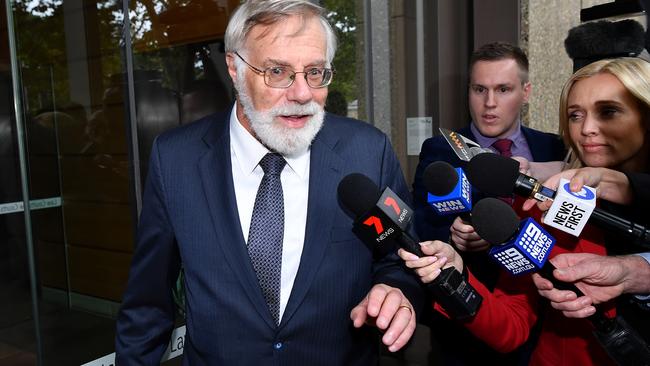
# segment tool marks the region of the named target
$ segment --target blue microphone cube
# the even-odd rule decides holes
[[[428,193],[427,201],[438,215],[451,215],[471,211],[472,207],[471,192],[471,186],[465,174],[461,168],[456,168],[459,179],[458,183],[450,193],[444,196],[438,196]]]
[[[505,244],[492,247],[488,254],[501,265],[505,270],[514,275],[519,275],[537,271],[545,264],[556,241],[541,225],[531,218],[528,218],[521,221],[519,230],[516,237]]]

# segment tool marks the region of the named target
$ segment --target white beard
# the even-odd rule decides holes
[[[290,103],[274,107],[265,111],[257,111],[253,106],[252,101],[247,92],[243,73],[239,73],[235,85],[238,92],[238,99],[242,106],[244,112],[250,123],[251,128],[260,142],[268,148],[285,156],[290,157],[297,156],[307,151],[316,135],[321,128],[324,120],[324,109],[313,100],[306,104]],[[302,128],[293,128],[285,126],[282,122],[275,120],[280,115],[313,115]]]

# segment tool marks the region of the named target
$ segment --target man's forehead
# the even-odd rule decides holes
[[[325,32],[317,17],[309,17],[291,16],[283,20],[269,25],[261,24],[254,26],[248,34],[245,42],[248,55],[253,61],[264,67],[274,65],[297,66],[292,64],[299,58],[303,65],[318,65],[326,63],[327,43]]]
[[[324,30],[319,25],[314,30],[314,24],[318,22],[317,17],[308,15],[302,16],[292,15],[270,24],[257,24],[251,28],[246,38],[246,43],[256,43],[273,44],[284,38],[294,38],[305,35],[317,29],[319,33],[314,35],[325,37]]]
[[[514,59],[505,59],[490,61],[484,60],[478,61],[473,65],[471,75],[471,84],[478,84],[486,86],[512,85],[522,83],[520,67]]]

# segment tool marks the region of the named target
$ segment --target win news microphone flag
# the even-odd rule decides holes
[[[429,164],[425,169],[423,175],[423,183],[427,191],[427,201],[429,204],[438,215],[457,215],[462,214],[463,220],[468,221],[469,218],[467,212],[471,211],[472,207],[471,186],[462,168],[455,168],[446,162],[439,161]]]
[[[378,250],[383,253],[387,253],[394,243],[406,250],[420,257],[425,256],[418,242],[407,233],[408,226],[413,216],[413,210],[388,187],[382,193],[375,183],[369,178],[362,174],[352,173],[341,180],[338,187],[338,197],[344,208],[354,215],[353,231],[362,238],[367,245],[373,250]],[[482,298],[455,267],[451,266],[442,270],[439,276],[427,286],[436,299],[451,316],[460,319],[473,316],[480,306]]]
[[[548,260],[551,250],[555,243],[555,239],[539,224],[531,218],[520,221],[511,206],[501,200],[493,198],[485,198],[477,203],[474,208],[472,214],[474,228],[481,237],[493,245],[490,251],[490,256],[504,267],[507,272],[516,275],[538,271],[547,279],[551,281],[555,288],[572,291],[579,297],[585,295],[574,284],[560,281],[553,276],[554,266]],[[596,313],[587,318],[595,327],[594,335],[610,357],[619,365],[650,365],[650,348],[639,334],[629,326],[622,317],[608,318],[598,308]]]

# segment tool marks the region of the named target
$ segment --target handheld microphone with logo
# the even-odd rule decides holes
[[[441,161],[437,161],[428,165],[425,169],[423,175],[423,184],[428,193],[427,196],[427,201],[436,213],[440,215],[459,215],[463,221],[468,222],[472,221],[469,213],[472,208],[471,186],[462,168],[455,168],[446,162]]]
[[[405,232],[412,217],[412,210],[388,187],[382,193],[374,182],[364,175],[357,173],[352,173],[342,179],[338,187],[338,197],[344,208],[354,215],[353,231],[358,235],[373,249],[378,249],[388,243],[396,243],[404,249],[420,257],[425,256],[418,242]],[[429,289],[443,308],[454,318],[461,319],[473,316],[480,306],[482,298],[455,267],[451,266],[442,270],[439,276],[427,285]]]
[[[532,198],[540,201],[553,200],[556,195],[555,191],[542,185],[535,178],[519,173],[519,162],[496,154],[479,154],[471,159],[465,170],[468,178],[472,185],[487,195],[504,196],[514,193],[527,198]],[[636,245],[650,248],[650,231],[645,227],[612,214],[598,208],[594,208],[590,216],[580,210],[589,208],[591,199],[587,200],[572,193],[566,193],[559,197],[565,200],[560,200],[557,212],[561,215],[569,215],[565,218],[556,216],[558,224],[556,228],[575,235],[580,224],[584,226],[583,222],[589,221],[613,231],[627,235]],[[567,200],[573,200],[572,207],[565,206],[564,210],[559,209]],[[570,191],[564,184],[559,190]],[[586,199],[590,194],[584,193]],[[580,197],[580,201],[572,199]],[[581,203],[576,206],[576,201]]]
[[[554,266],[548,259],[555,240],[541,225],[531,218],[520,221],[511,206],[501,200],[493,198],[485,198],[476,204],[472,213],[474,229],[485,240],[494,245],[489,252],[491,257],[499,263],[511,274],[518,275],[531,272],[540,271],[544,277],[552,282],[555,288],[573,291],[580,297],[585,295],[574,284],[557,280],[553,275]],[[620,317],[608,318],[598,309],[596,313],[587,318],[591,321],[595,328],[594,334],[609,356],[619,365],[650,365],[650,349],[643,339]]]
[[[474,228],[481,238],[493,245],[489,251],[490,257],[500,264],[505,270],[514,275],[519,275],[541,270],[547,262],[548,257],[556,241],[541,225],[531,218],[524,219],[520,222],[512,207],[503,201],[495,198],[484,198],[477,203],[472,212]]]
[[[575,236],[579,236],[596,206],[596,191],[593,187],[584,186],[580,192],[571,192],[569,180],[565,179],[561,179],[554,199],[552,205],[546,214],[543,220],[544,223]]]

